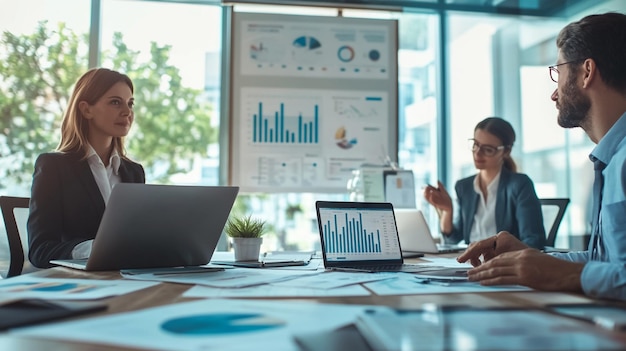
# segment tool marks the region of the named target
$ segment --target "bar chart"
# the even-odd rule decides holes
[[[315,104],[305,117],[302,112],[292,115],[285,114],[285,102],[280,102],[277,110],[273,111],[265,111],[263,102],[258,102],[258,110],[251,115],[252,122],[252,142],[260,144],[319,144],[319,105]]]
[[[354,216],[350,217],[347,212],[343,215],[339,215],[335,214],[323,224],[323,235],[327,253],[381,253],[381,236],[380,229],[376,228],[375,230],[364,227],[362,213],[358,213],[358,217]]]

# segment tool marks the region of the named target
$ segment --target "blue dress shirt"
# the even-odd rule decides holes
[[[590,158],[594,163],[601,162],[606,166],[601,172],[604,180],[600,195],[594,188],[593,200],[601,199],[599,210],[599,220],[593,220],[592,236],[587,251],[553,254],[556,257],[576,262],[587,262],[582,271],[581,282],[583,290],[588,296],[596,298],[605,298],[626,300],[626,111],[600,141],[591,153]]]

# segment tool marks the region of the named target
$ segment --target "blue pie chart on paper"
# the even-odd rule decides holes
[[[32,291],[51,292],[58,292],[65,291],[78,288],[80,284],[70,283],[61,283],[59,284],[52,284],[44,286],[38,287],[34,287],[28,290]]]
[[[175,334],[180,335],[198,336],[203,335],[219,335],[245,333],[263,331],[278,328],[284,326],[285,322],[279,319],[255,313],[216,313],[214,314],[205,314],[181,317],[168,320],[162,323],[161,327],[164,331]]]

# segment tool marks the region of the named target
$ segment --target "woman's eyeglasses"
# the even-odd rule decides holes
[[[471,151],[473,152],[477,152],[481,153],[485,156],[489,157],[494,156],[501,150],[505,149],[507,147],[503,145],[498,146],[494,146],[485,144],[481,144],[474,139],[473,138],[468,140],[468,145]]]

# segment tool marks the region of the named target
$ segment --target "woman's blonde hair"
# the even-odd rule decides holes
[[[134,87],[132,81],[127,75],[105,68],[95,68],[88,71],[79,78],[76,83],[63,118],[61,128],[61,139],[56,151],[65,152],[82,152],[87,158],[88,133],[89,125],[79,108],[79,102],[84,101],[91,105],[95,104],[111,87],[117,83],[122,82],[128,85],[132,92],[134,92]],[[124,141],[122,137],[114,137],[112,142],[120,157],[126,158],[125,156]]]

